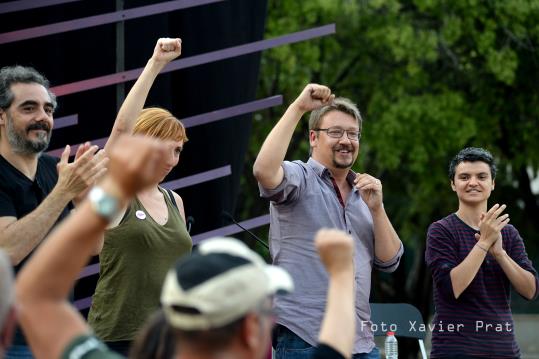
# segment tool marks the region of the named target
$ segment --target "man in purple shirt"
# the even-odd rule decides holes
[[[379,180],[368,174],[357,174],[350,170],[358,155],[362,124],[361,116],[356,106],[348,99],[334,97],[326,86],[309,84],[289,107],[267,137],[254,164],[253,172],[259,183],[261,196],[270,200],[270,249],[274,264],[284,267],[292,276],[296,287],[295,293],[274,300],[278,318],[273,340],[277,358],[306,358],[311,357],[324,311],[328,279],[314,247],[313,238],[318,229],[325,227],[342,229],[353,237],[355,249],[354,257],[356,286],[356,333],[353,351],[355,358],[378,358],[378,354],[369,325],[365,325],[370,319],[369,294],[372,267],[389,272],[396,269],[403,251],[402,243],[392,226],[383,206],[382,186]],[[303,115],[312,110],[309,122],[309,136],[311,156],[307,163],[300,161],[283,161],[295,128]]]
[[[520,351],[515,339],[513,321],[510,306],[511,287],[528,300],[537,299],[538,275],[527,256],[523,241],[518,232],[509,222],[509,214],[502,214],[507,206],[495,204],[488,210],[487,203],[495,184],[496,167],[492,155],[486,150],[479,148],[465,148],[450,162],[449,173],[452,189],[457,194],[459,205],[458,211],[430,225],[428,232],[425,259],[433,274],[435,313],[433,321],[431,358],[516,358],[520,356]]]

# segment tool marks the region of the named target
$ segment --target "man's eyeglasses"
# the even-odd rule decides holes
[[[345,130],[341,128],[337,127],[331,127],[327,128],[316,128],[312,130],[315,131],[325,131],[329,137],[334,138],[341,138],[344,134],[346,132],[348,139],[352,140],[353,141],[358,141],[361,137],[361,132],[357,130]]]

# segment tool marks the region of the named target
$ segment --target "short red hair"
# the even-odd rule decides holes
[[[188,141],[185,128],[181,122],[168,111],[164,109],[155,107],[151,107],[142,110],[133,129],[133,134],[140,134],[157,138],[164,140],[183,141],[184,143]]]

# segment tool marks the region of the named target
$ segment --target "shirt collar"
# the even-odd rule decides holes
[[[331,173],[328,168],[327,168],[323,165],[317,161],[310,157],[307,163],[319,177],[323,179],[326,175],[329,178],[331,175]],[[350,169],[347,175],[346,179],[347,181],[352,187],[355,191],[354,181],[356,177],[356,173]]]

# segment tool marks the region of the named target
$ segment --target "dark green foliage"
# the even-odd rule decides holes
[[[337,35],[268,50],[263,54],[258,98],[283,93],[286,105],[290,103],[308,82],[327,83],[337,95],[349,97],[357,103],[365,118],[360,157],[353,169],[380,177],[384,184],[385,206],[408,251],[413,252],[414,263],[406,263],[405,281],[393,279],[392,292],[379,287],[377,295],[388,295],[424,306],[430,297],[428,284],[430,275],[424,271],[423,256],[426,229],[430,223],[456,210],[457,200],[449,185],[447,169],[450,160],[463,146],[487,147],[498,160],[500,170],[489,206],[497,202],[507,203],[511,221],[520,231],[531,257],[539,260],[539,212],[537,188],[532,192],[531,181],[539,175],[539,0],[488,1],[470,0],[308,0],[275,0],[269,2],[266,38],[336,22]],[[245,190],[242,210],[245,217],[266,213],[268,204],[260,198],[250,168],[265,137],[284,111],[284,106],[255,114],[251,144],[242,185]],[[308,155],[307,118],[298,127],[288,153],[288,159],[306,159]]]

